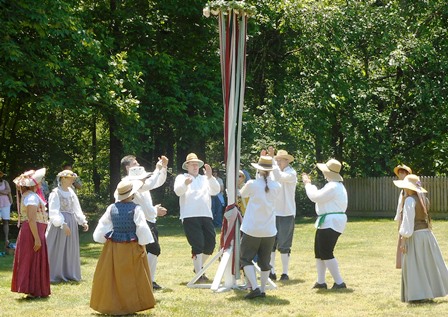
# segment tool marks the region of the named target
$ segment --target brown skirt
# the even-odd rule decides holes
[[[118,315],[125,315],[153,308],[155,304],[149,267],[145,249],[136,242],[124,243],[116,243],[108,240],[104,246],[96,267],[94,275],[90,303],[91,308],[103,314]]]

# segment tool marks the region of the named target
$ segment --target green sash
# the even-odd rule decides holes
[[[325,220],[325,219],[327,215],[336,214],[345,214],[345,212],[329,212],[331,213],[322,214],[324,215],[319,215],[318,220],[318,224],[317,229],[319,229]]]

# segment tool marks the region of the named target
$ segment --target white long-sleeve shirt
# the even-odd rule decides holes
[[[150,243],[154,243],[154,239],[149,227],[146,221],[143,211],[141,207],[137,205],[134,211],[134,215],[133,219],[136,226],[136,234],[138,238],[138,243],[141,245],[145,245]],[[100,219],[96,228],[93,234],[93,238],[95,242],[101,243],[105,243],[107,240],[104,235],[109,232],[113,229],[113,225],[110,213],[113,205],[109,205],[106,210],[106,211]]]
[[[151,195],[149,190],[155,189],[161,186],[165,183],[167,175],[167,170],[165,166],[160,169],[156,168],[150,178],[146,179],[144,184],[134,196],[133,202],[141,206],[145,215],[146,220],[153,223],[156,223],[157,214],[157,210],[153,203]]]
[[[321,224],[320,229],[325,229],[330,228],[342,234],[345,229],[347,221],[346,211],[348,203],[348,198],[346,190],[342,182],[328,181],[323,188],[319,189],[316,186],[309,183],[305,185],[306,193],[309,199],[315,203],[315,210],[318,216],[329,213],[342,212],[345,214],[333,214],[326,216],[324,222]],[[316,229],[318,227],[319,217],[317,218],[315,225]]]
[[[68,212],[73,214],[78,224],[82,225],[87,223],[86,217],[83,212],[80,205],[79,200],[77,196],[72,188],[68,188],[68,191],[64,191],[59,187],[52,190],[49,197],[48,207],[49,211],[49,220],[51,224],[56,227],[61,227],[65,221],[65,219],[62,212]]]
[[[276,200],[279,196],[281,191],[281,184],[268,177],[268,184],[269,190],[266,194],[265,189],[266,183],[263,177],[257,176],[256,180],[250,180],[244,185],[240,191],[242,198],[249,197],[249,201],[246,209],[241,227],[241,231],[253,237],[271,237],[277,234],[276,222],[274,209]]]
[[[282,172],[275,162],[272,174],[274,179],[281,184],[281,191],[278,198],[275,203],[275,212],[276,216],[296,216],[296,210],[295,193],[297,182],[297,175],[295,170],[290,166],[285,167]]]
[[[195,177],[187,173],[185,173],[177,176],[175,180],[174,189],[177,196],[179,196],[180,212],[180,219],[195,217],[206,217],[213,218],[211,207],[211,196],[217,195],[220,191],[220,186],[215,177],[208,177],[204,175],[199,175]],[[193,181],[189,185],[184,184],[187,177],[192,177]]]

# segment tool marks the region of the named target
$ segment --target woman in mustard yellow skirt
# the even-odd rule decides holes
[[[149,268],[144,246],[155,241],[145,219],[144,213],[140,206],[132,202],[134,193],[144,184],[140,181],[121,181],[118,185],[115,194],[117,202],[109,206],[101,218],[93,235],[95,242],[105,243],[94,274],[90,304],[91,308],[103,314],[116,315],[125,315],[153,308],[155,304]]]

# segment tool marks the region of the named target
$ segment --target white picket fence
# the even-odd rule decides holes
[[[400,190],[393,184],[394,177],[371,177],[367,178],[345,178],[344,183],[348,193],[348,214],[367,216],[388,216],[393,217],[395,214]],[[431,215],[441,218],[448,217],[448,177],[424,177],[420,177],[423,186],[428,192],[427,196],[430,201],[430,211]]]

